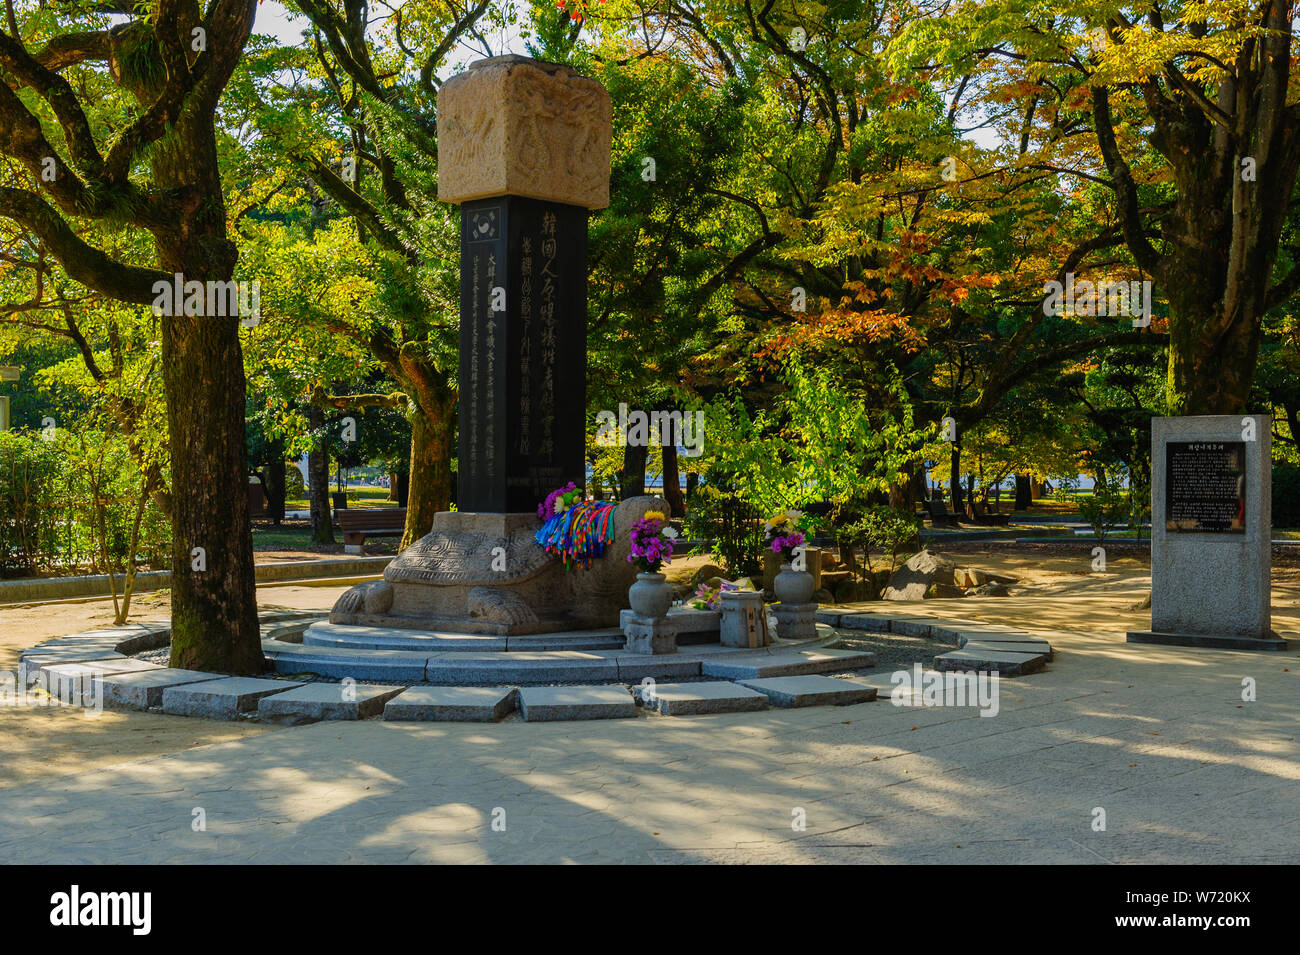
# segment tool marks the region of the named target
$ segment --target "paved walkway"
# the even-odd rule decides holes
[[[0,860],[73,863],[600,862],[1300,863],[1300,661],[1295,654],[1258,654],[1125,645],[1119,632],[1088,634],[1043,630],[1059,653],[1047,672],[1002,683],[1000,714],[981,718],[975,709],[894,707],[890,702],[690,718],[655,717],[575,724],[321,724],[280,730],[0,790]],[[1256,680],[1257,702],[1241,701],[1243,677]],[[196,809],[206,815],[206,832],[192,828]],[[1105,811],[1105,831],[1093,831],[1097,808]]]

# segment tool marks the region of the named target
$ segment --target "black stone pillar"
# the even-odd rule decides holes
[[[572,481],[582,488],[585,482],[586,292],[587,208],[514,196],[466,201],[461,207],[459,414],[457,509],[463,512],[530,513],[551,490]]]

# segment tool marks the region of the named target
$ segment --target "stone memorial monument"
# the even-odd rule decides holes
[[[1267,415],[1154,418],[1152,432],[1151,630],[1128,632],[1128,642],[1234,649],[1287,650],[1287,644],[1270,629],[1271,515],[1271,420]]]
[[[517,56],[484,59],[442,85],[438,96],[439,200],[461,205],[458,511],[436,514],[431,532],[393,559],[381,580],[358,585],[339,597],[330,622],[512,635],[617,625],[637,568],[627,561],[629,528],[648,510],[668,507],[659,497],[638,497],[621,503],[613,516],[614,543],[587,569],[567,570],[535,541],[538,504],[553,490],[570,482],[585,485],[587,212],[608,206],[611,132],[611,100],[601,85],[567,67]]]

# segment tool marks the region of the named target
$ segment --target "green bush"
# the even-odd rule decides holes
[[[122,572],[140,494],[140,474],[120,435],[89,431],[76,434],[59,428],[48,441],[41,432],[14,431],[0,432],[0,576],[26,576],[50,569],[106,571],[104,555],[115,572]],[[142,515],[137,563],[163,567],[168,559],[169,527],[162,510],[149,500]]]
[[[746,502],[737,494],[712,483],[703,483],[689,498],[683,523],[684,534],[692,540],[713,540],[712,554],[722,565],[731,579],[760,573],[762,568],[763,523],[757,510]]]

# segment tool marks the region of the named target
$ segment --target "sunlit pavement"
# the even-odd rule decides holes
[[[561,862],[682,862],[1243,863],[1300,861],[1299,644],[1283,655],[1125,645],[1119,629],[1084,633],[1085,619],[1118,629],[1117,615],[1079,605],[1053,613],[1051,598],[1038,597],[1033,610],[1069,630],[1036,628],[1020,601],[987,602],[990,620],[1008,616],[1049,637],[1059,655],[1046,672],[1001,683],[998,715],[982,718],[976,708],[896,707],[890,702],[687,718],[652,717],[565,724],[446,724],[324,723],[275,731],[0,789],[0,859],[10,862],[110,863]],[[1246,678],[1254,682],[1254,702],[1243,701]],[[942,601],[929,601],[923,609],[942,616]]]

